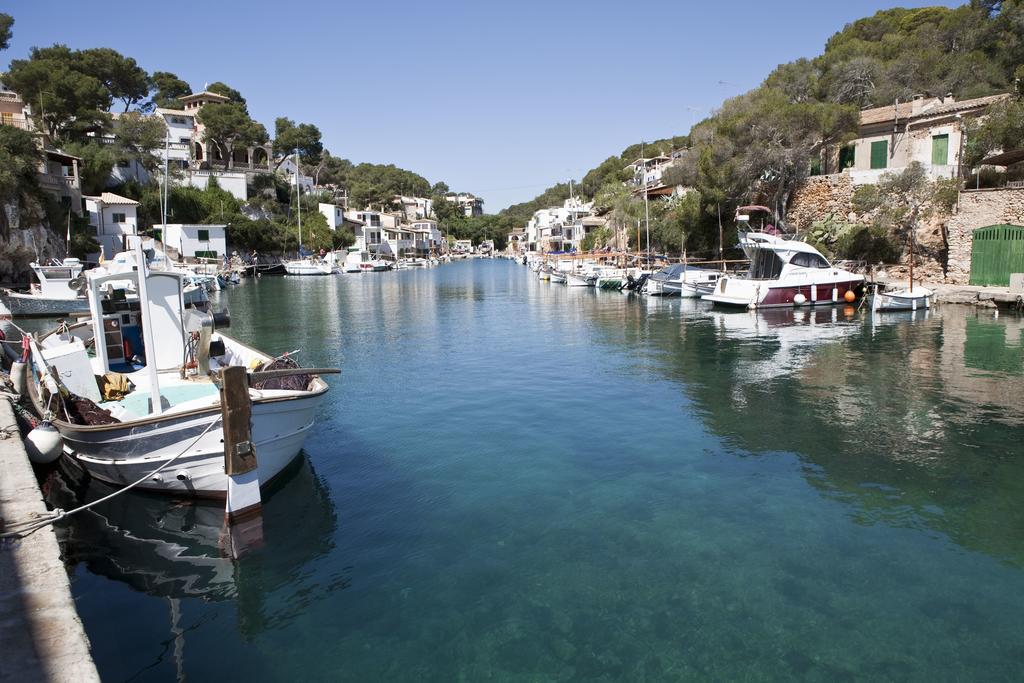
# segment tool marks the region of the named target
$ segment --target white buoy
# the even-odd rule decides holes
[[[806,303],[807,300],[804,294],[798,292],[794,297],[793,301],[797,306],[801,306]]]
[[[20,397],[25,396],[27,392],[27,364],[19,359],[12,362],[10,372],[10,377],[16,394]]]
[[[32,462],[38,464],[47,464],[53,462],[61,455],[63,448],[63,440],[58,430],[48,421],[44,419],[37,427],[30,431],[25,440],[26,449]]]

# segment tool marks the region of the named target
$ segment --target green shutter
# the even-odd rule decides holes
[[[948,133],[940,135],[936,135],[932,137],[932,166],[943,166],[948,165],[948,159],[949,137]]]
[[[887,167],[888,150],[886,140],[871,142],[871,146],[870,169],[883,169]]]
[[[978,229],[973,232],[970,285],[994,285],[1007,286],[1009,282],[1009,275],[1013,273],[1024,272],[1024,227],[1011,225],[996,225]]]

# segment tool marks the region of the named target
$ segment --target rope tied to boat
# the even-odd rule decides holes
[[[40,529],[114,498],[136,487],[157,474],[186,454],[192,447],[216,425],[220,423],[222,418],[217,417],[179,453],[139,479],[97,500],[67,511],[60,508],[54,508],[50,515],[39,519],[12,523],[7,526],[17,530],[0,533],[0,539],[15,538],[22,538]]]

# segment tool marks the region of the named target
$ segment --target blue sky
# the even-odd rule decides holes
[[[198,90],[206,83],[221,80],[243,92],[252,115],[271,130],[276,116],[318,124],[330,153],[358,162],[391,163],[484,197],[488,213],[530,198],[556,182],[575,177],[634,142],[681,134],[725,99],[757,86],[776,64],[819,54],[826,40],[848,22],[894,4],[867,0],[808,2],[692,2],[652,0],[645,2],[486,2],[381,2],[180,0],[172,3],[108,0],[99,4],[61,0],[19,0],[1,9],[15,16],[14,37],[0,64],[28,55],[29,48],[61,42],[76,48],[108,46],[135,58],[147,70],[173,71]],[[898,3],[907,6],[962,3],[934,1]]]

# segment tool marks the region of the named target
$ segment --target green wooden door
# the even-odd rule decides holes
[[[932,158],[931,162],[933,166],[943,166],[948,165],[949,134],[943,134],[941,135],[936,135],[932,137]]]
[[[888,152],[886,140],[871,142],[870,169],[883,169],[887,167],[887,162]]]
[[[1010,273],[1024,272],[1024,226],[1006,225],[995,225],[975,230],[973,234],[970,285],[989,285],[1008,286]]]

